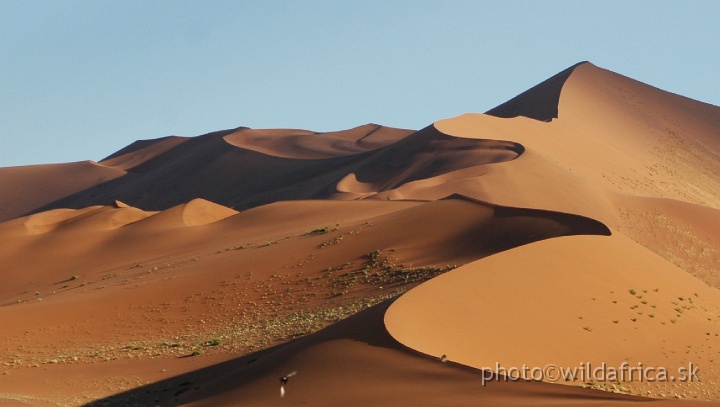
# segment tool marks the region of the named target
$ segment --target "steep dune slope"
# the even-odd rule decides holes
[[[150,140],[143,140],[137,141],[100,161],[102,165],[123,170],[131,170],[149,160],[160,155],[182,143],[190,139],[186,137],[169,136],[162,138]]]
[[[565,83],[576,68],[587,62],[581,62],[566,69],[506,102],[486,112],[487,115],[503,118],[511,118],[521,116],[546,122],[549,122],[558,117],[558,107],[561,93]]]

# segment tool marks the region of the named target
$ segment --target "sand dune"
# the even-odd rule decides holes
[[[293,129],[229,129],[191,138],[177,137],[138,141],[100,161],[0,169],[0,327],[0,405],[393,405],[610,405],[715,405],[719,404],[720,266],[720,108],[671,94],[587,63],[577,64],[488,112],[440,120],[416,132],[370,124],[343,131],[324,133]],[[634,380],[508,381],[498,366],[577,367],[581,363],[619,367],[624,362],[671,369],[692,364],[700,369],[701,382],[654,382]],[[298,371],[288,379],[280,398],[280,377]]]
[[[522,153],[522,147],[515,143],[491,140],[471,140],[443,135],[431,127],[409,135],[409,131],[368,125],[344,132],[310,135],[295,131],[281,131],[231,130],[212,133],[187,141],[135,167],[125,176],[60,199],[40,209],[81,208],[92,205],[105,205],[117,200],[148,210],[164,210],[199,197],[238,210],[284,200],[337,198],[344,199],[367,195],[366,191],[380,191],[394,188],[402,184],[470,166],[511,160]],[[367,185],[358,191],[352,190],[355,185],[344,180],[353,173],[359,182]],[[316,142],[307,141],[302,136],[312,137]]]
[[[558,109],[561,93],[567,80],[577,67],[587,62],[582,62],[568,68],[506,102],[486,112],[487,115],[505,118],[511,118],[521,116],[542,121],[549,122],[558,117]]]
[[[564,170],[582,178],[587,182],[613,191],[643,196],[670,198],[717,208],[720,204],[718,193],[720,185],[716,174],[720,173],[720,157],[717,153],[720,141],[716,132],[720,117],[720,108],[668,93],[586,63],[575,67],[563,86],[558,108],[559,118],[548,123],[525,118],[501,119],[486,115],[471,114],[440,121],[435,124],[439,131],[455,136],[474,138],[499,138],[519,143],[527,149],[549,158]]]
[[[720,274],[718,270],[720,263],[720,213],[718,209],[672,200],[657,198],[631,197],[622,195],[614,198],[621,222],[622,233],[713,287],[720,287]]]
[[[625,362],[675,370],[693,361],[700,369],[703,378],[701,383],[644,383],[637,381],[618,384],[642,394],[689,397],[718,396],[720,374],[714,362],[720,355],[716,346],[720,332],[720,293],[620,235],[610,237],[565,237],[535,243],[480,260],[427,282],[402,296],[391,306],[386,315],[386,325],[391,335],[409,347],[437,357],[446,353],[449,359],[476,368],[493,367],[498,363],[509,368],[523,366],[543,367],[550,363],[566,367],[578,366],[580,362],[618,366]]]
[[[278,157],[300,159],[314,159],[333,158],[376,150],[391,144],[413,133],[415,131],[390,128],[373,124],[368,124],[352,129],[338,132],[316,133],[305,130],[290,130],[270,129],[264,130],[244,129],[224,137],[225,141],[239,147]]]
[[[102,165],[128,171],[164,153],[189,139],[185,137],[170,136],[164,138],[149,140],[145,140],[137,141],[100,161]]]
[[[31,357],[57,373],[56,386],[65,384],[65,372],[84,367],[92,376],[109,375],[136,355],[186,356],[199,349],[212,352],[201,344],[215,337],[222,338],[225,351],[246,352],[311,331],[414,286],[453,267],[455,261],[470,261],[517,245],[561,235],[607,233],[603,225],[590,219],[550,212],[498,207],[458,197],[429,203],[372,201],[347,202],[317,201],[280,203],[259,207],[203,225],[192,226],[182,223],[182,207],[176,207],[111,230],[94,218],[130,208],[101,207],[73,213],[81,218],[40,235],[14,236],[16,244],[0,249],[0,257],[10,269],[24,270],[24,274],[11,276],[1,290],[4,306],[0,307],[0,319],[6,328],[0,338],[0,345],[9,350],[18,339],[24,342],[23,350],[13,350],[15,359],[22,360],[11,372],[14,380],[26,380],[33,375]],[[190,358],[171,372],[186,372],[201,366],[203,358]],[[87,379],[74,378],[74,386],[91,386]],[[132,352],[126,347],[141,346],[148,351]],[[267,319],[275,321],[277,328],[265,327]],[[25,332],[43,332],[43,336],[25,336]],[[71,397],[73,391],[50,391]],[[163,343],[179,343],[178,347],[166,347]],[[13,256],[24,251],[35,256]],[[257,331],[250,335],[244,330],[252,327]]]
[[[25,214],[63,197],[95,186],[124,175],[124,171],[117,169],[107,168],[90,161],[72,163],[40,165],[0,168],[0,221],[12,219]]]

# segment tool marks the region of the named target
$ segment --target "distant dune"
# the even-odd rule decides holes
[[[108,168],[90,161],[72,163],[40,165],[0,168],[0,221],[8,220],[28,213],[54,201],[125,175],[125,171],[118,169]]]
[[[417,131],[368,124],[347,130],[323,133],[297,129],[230,129],[197,136],[138,141],[100,161],[0,168],[0,364],[0,405],[158,405],[469,406],[619,406],[646,403],[662,406],[720,405],[720,108],[675,95],[584,62],[575,65],[484,114],[472,113],[436,121]],[[566,380],[549,377],[548,365],[560,369],[632,366],[668,369],[675,380],[581,377]],[[524,366],[542,375],[517,379],[506,370]],[[681,380],[679,368],[695,367],[700,380]]]

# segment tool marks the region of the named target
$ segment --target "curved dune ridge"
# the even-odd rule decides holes
[[[244,129],[224,137],[225,141],[235,146],[278,157],[298,159],[318,159],[331,158],[357,154],[382,148],[412,134],[413,130],[396,129],[373,124],[369,124],[344,131],[321,133],[316,133],[305,130],[279,129]]]
[[[552,157],[553,165],[569,176],[562,189],[549,188],[550,195],[560,192],[576,207],[571,212],[599,218],[619,228],[629,228],[635,239],[665,257],[665,261],[620,235],[609,238],[566,238],[531,244],[484,259],[423,284],[400,298],[386,313],[386,325],[393,336],[407,346],[430,355],[448,354],[450,359],[479,368],[542,366],[552,363],[566,367],[578,366],[579,361],[617,366],[628,361],[672,368],[707,358],[705,384],[635,383],[627,385],[637,394],[702,398],[717,392],[719,374],[712,360],[720,355],[715,348],[720,301],[717,291],[672,265],[669,261],[687,267],[702,260],[687,254],[700,247],[702,256],[712,261],[720,248],[712,237],[695,242],[693,231],[716,230],[716,226],[700,227],[698,219],[713,219],[715,210],[678,203],[684,211],[670,210],[667,205],[650,204],[656,211],[648,211],[647,203],[627,196],[667,197],[717,207],[720,188],[716,175],[718,164],[716,131],[720,109],[672,95],[587,64],[572,67],[572,73],[564,76],[556,120],[544,124],[521,118],[506,120],[480,115],[465,115],[435,123],[440,131],[460,137],[485,138],[491,133],[522,144],[529,152],[514,163],[516,168],[501,166],[499,170],[514,170],[534,156]],[[544,193],[506,194],[496,189],[482,194],[492,202],[558,210],[566,203],[555,199],[542,200]],[[504,106],[521,116],[524,102],[541,99],[543,90],[552,98],[558,89],[539,86]],[[667,227],[667,237],[682,249],[673,251],[663,240],[649,238],[651,227]],[[718,284],[718,269],[711,266],[701,270],[706,281]],[[603,199],[582,199],[582,183],[599,186],[591,195]],[[670,356],[678,348],[693,349],[680,356]],[[631,288],[652,282],[657,287],[640,289]],[[522,173],[508,171],[514,183]],[[482,185],[503,185],[495,179]],[[693,223],[678,223],[684,218],[694,219]],[[695,332],[694,341],[687,338],[688,332]],[[543,310],[543,318],[537,318],[538,309]],[[699,296],[704,298],[703,305],[697,305]],[[574,338],[571,345],[564,338]],[[679,224],[691,229],[673,227]]]
[[[162,228],[170,226],[198,226],[210,224],[234,215],[239,212],[203,199],[195,199],[191,201],[160,212],[147,222],[148,228],[150,223],[158,227]]]
[[[720,139],[716,134],[720,119],[720,108],[695,101],[663,91],[597,67],[589,63],[576,66],[562,88],[559,103],[559,118],[547,124],[522,117],[503,119],[487,115],[468,114],[435,122],[438,131],[458,137],[479,138],[498,138],[520,143],[528,150],[548,158],[564,171],[580,178],[585,182],[614,192],[653,197],[668,198],[720,208],[720,181],[714,174],[720,173]]]
[[[345,178],[338,183],[337,191],[361,193],[389,191],[408,183],[434,177],[463,169],[510,161],[516,158],[524,152],[524,147],[516,143],[491,139],[473,140],[450,136],[439,131],[432,125],[378,152],[362,162],[352,173],[356,182],[350,182]],[[352,186],[358,186],[358,190],[353,190]],[[388,196],[383,195],[382,200]]]
[[[582,62],[572,66],[502,104],[486,112],[485,114],[503,118],[511,118],[521,116],[550,123],[552,119],[558,118],[559,111],[558,107],[561,93],[565,83],[570,76],[577,67],[588,62]]]
[[[230,130],[212,133],[188,140],[136,166],[125,176],[60,199],[36,211],[67,207],[74,208],[105,204],[118,200],[148,210],[164,210],[199,197],[237,210],[250,208],[273,202],[288,200],[333,198],[342,200],[362,198],[412,182],[469,167],[504,162],[517,158],[525,150],[517,143],[494,140],[474,140],[444,135],[431,126],[408,136],[406,131],[369,125],[344,132],[310,135],[283,131]],[[347,181],[352,173],[360,184]]]
[[[641,402],[667,406],[716,405],[720,402],[720,291],[720,138],[720,108],[671,94],[587,63],[577,64],[488,112],[440,120],[416,132],[370,124],[343,131],[323,133],[291,129],[228,129],[190,138],[171,137],[136,142],[99,162],[0,169],[0,265],[0,363],[0,402],[23,402],[36,405],[371,405],[594,405],[613,406]],[[605,380],[585,375],[568,380],[508,380],[506,369],[552,365],[564,369],[619,368],[624,364],[668,369],[670,375],[681,375],[677,368],[699,368],[699,381]],[[40,188],[26,188],[41,176]]]

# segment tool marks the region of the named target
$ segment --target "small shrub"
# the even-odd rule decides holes
[[[327,227],[318,228],[314,229],[306,234],[310,235],[318,235],[325,234],[329,233],[329,227],[325,226]]]
[[[222,340],[218,338],[214,338],[212,339],[207,341],[203,343],[203,346],[217,346],[221,344],[222,342]]]

